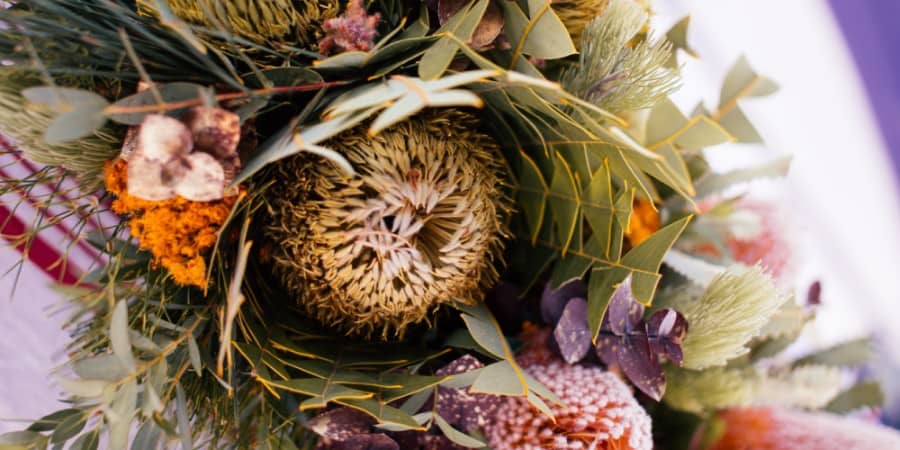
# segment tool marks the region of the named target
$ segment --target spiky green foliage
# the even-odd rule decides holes
[[[15,143],[29,160],[40,164],[61,167],[75,174],[86,192],[93,192],[101,185],[103,167],[105,162],[115,157],[121,149],[123,130],[110,127],[105,127],[82,139],[63,143],[49,144],[45,138],[45,133],[55,116],[52,112],[33,105],[29,105],[21,93],[24,89],[40,85],[42,80],[36,75],[8,68],[0,70],[0,131],[14,138]]]
[[[141,16],[124,0],[25,0],[16,2],[16,7],[0,10],[0,19],[8,25],[0,33],[0,54],[19,68],[33,70],[45,70],[54,75],[83,75],[135,82],[141,79],[140,71],[134,63],[134,58],[138,59],[148,75],[155,81],[177,80],[210,83],[223,83],[235,89],[244,88],[233,64],[220,58],[190,35],[189,31],[180,30]]]
[[[172,12],[182,19],[194,24],[198,24],[211,30],[222,29],[257,43],[272,46],[276,48],[286,45],[301,47],[307,47],[315,43],[320,36],[322,21],[336,16],[340,9],[340,3],[336,0],[315,1],[307,0],[296,1],[290,0],[165,0]],[[159,14],[157,7],[158,0],[137,0],[139,9],[151,14]],[[213,42],[218,45],[228,44],[222,41]]]
[[[684,290],[669,293],[668,297],[661,298],[657,305],[672,307],[683,313],[691,327],[683,345],[685,367],[695,369],[724,365],[730,360],[749,352],[748,343],[761,332],[772,316],[790,297],[777,289],[772,279],[759,267],[732,266],[724,273],[714,278],[706,290],[697,298],[696,291]]]
[[[646,40],[630,45],[631,41],[642,29],[647,19],[646,13],[634,2],[622,0],[614,0],[600,17],[593,20],[585,27],[581,40],[581,51],[578,64],[566,70],[560,79],[567,90],[605,109],[612,111],[627,111],[652,107],[679,85],[678,70],[665,67],[672,53],[672,45],[664,40],[656,41]]]

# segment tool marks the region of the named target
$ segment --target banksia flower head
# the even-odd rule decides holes
[[[315,43],[323,21],[336,16],[340,9],[339,0],[167,0],[170,9],[182,19],[212,29],[222,27],[227,31],[260,44],[284,44],[300,47]],[[138,0],[138,5],[143,11],[155,14],[154,0]]]
[[[111,127],[106,126],[85,137],[75,141],[60,143],[48,143],[44,133],[56,116],[52,111],[28,104],[22,93],[23,89],[40,86],[42,82],[39,75],[7,68],[0,71],[0,131],[12,138],[16,147],[21,149],[28,159],[37,163],[52,166],[60,166],[77,175],[81,186],[87,191],[95,190],[102,183],[104,164],[118,154],[121,143],[121,133]]]
[[[360,127],[336,137],[328,145],[348,158],[359,175],[349,177],[341,169],[316,157],[303,155],[280,162],[269,174],[273,182],[266,232],[273,250],[274,269],[284,286],[310,315],[349,334],[388,337],[402,334],[406,326],[426,320],[431,311],[444,302],[474,303],[482,299],[485,288],[498,278],[494,265],[500,251],[509,199],[504,195],[496,143],[476,131],[464,114],[449,112],[427,112],[371,137]]]
[[[825,413],[813,413],[770,408],[735,408],[722,411],[716,417],[717,426],[707,432],[709,443],[708,450],[808,450],[880,450],[900,448],[900,433],[893,429],[856,419]]]
[[[608,450],[619,449],[650,450],[652,446],[651,421],[646,412],[634,398],[629,387],[614,374],[597,366],[569,365],[546,349],[547,332],[537,332],[532,339],[521,361],[525,371],[547,387],[562,400],[564,405],[550,405],[555,421],[534,408],[527,400],[519,397],[509,397],[501,406],[486,430],[490,445],[495,450],[508,450],[585,449]]]

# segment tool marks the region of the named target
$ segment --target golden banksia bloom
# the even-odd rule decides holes
[[[274,270],[286,289],[310,315],[349,334],[401,338],[406,326],[424,321],[438,305],[451,302],[473,303],[482,300],[484,289],[498,278],[494,264],[499,256],[510,201],[504,193],[499,152],[496,144],[487,136],[473,130],[474,122],[461,112],[440,111],[421,114],[371,137],[364,128],[351,129],[327,144],[350,160],[358,174],[353,176],[315,156],[300,155],[278,163],[269,175],[273,184],[270,191],[266,233],[272,247]]]
[[[569,32],[576,48],[580,48],[582,39],[582,35],[588,23],[602,14],[614,0],[553,0],[552,7]],[[645,11],[649,13],[650,9],[650,4],[649,0],[618,0],[632,2],[638,4]],[[649,19],[645,27],[649,27]]]
[[[706,433],[709,445],[707,450],[802,450],[883,450],[900,448],[900,433],[890,428],[856,419],[825,413],[816,413],[757,407],[759,408],[736,408],[725,410],[717,414],[712,426]]]
[[[226,220],[238,196],[230,196],[213,202],[200,202],[187,200],[179,196],[159,201],[140,199],[129,194],[127,187],[127,163],[120,159],[106,164],[106,189],[117,197],[111,205],[114,212],[128,217],[131,234],[139,240],[139,247],[152,253],[156,263],[168,270],[175,282],[181,285],[191,285],[203,288],[207,286],[205,255],[215,245],[220,227]]]
[[[533,333],[533,337],[525,337],[528,346],[518,359],[523,369],[559,397],[564,405],[550,404],[554,418],[550,418],[532,406],[526,399],[519,397],[507,397],[485,430],[491,449],[498,450],[594,449],[599,450],[649,450],[653,448],[650,417],[633,396],[629,387],[616,375],[597,366],[581,365],[569,365],[547,348],[548,329]]]
[[[301,47],[315,43],[323,21],[337,16],[340,9],[339,0],[167,0],[170,9],[182,19],[212,29],[222,26],[229,32],[261,44],[284,44]],[[154,0],[137,0],[141,10],[151,13],[155,11]]]

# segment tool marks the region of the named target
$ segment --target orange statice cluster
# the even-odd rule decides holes
[[[132,235],[138,239],[140,248],[151,252],[154,256],[154,262],[168,270],[175,282],[181,285],[189,285],[205,288],[207,284],[205,255],[215,244],[221,226],[227,218],[239,195],[224,198],[216,201],[204,202],[191,201],[178,196],[159,201],[144,200],[130,195],[127,189],[127,163],[120,159],[106,163],[105,185],[108,191],[117,197],[112,206],[113,212],[128,217]]]

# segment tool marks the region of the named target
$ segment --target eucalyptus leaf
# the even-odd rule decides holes
[[[110,321],[109,335],[110,343],[113,353],[130,373],[135,371],[136,367],[132,351],[129,334],[127,304],[126,300],[121,300],[116,305],[113,310]]]
[[[159,104],[151,89],[145,90],[119,100],[110,106],[107,113],[109,119],[122,124],[135,126],[140,124],[148,114],[164,114],[179,115],[188,108],[169,109],[167,104],[194,100],[201,101],[205,98],[207,87],[198,84],[183,82],[173,82],[157,85],[157,89],[164,103]]]
[[[435,422],[446,437],[458,445],[467,448],[484,448],[487,444],[454,428],[443,419],[440,415],[434,415]]]

